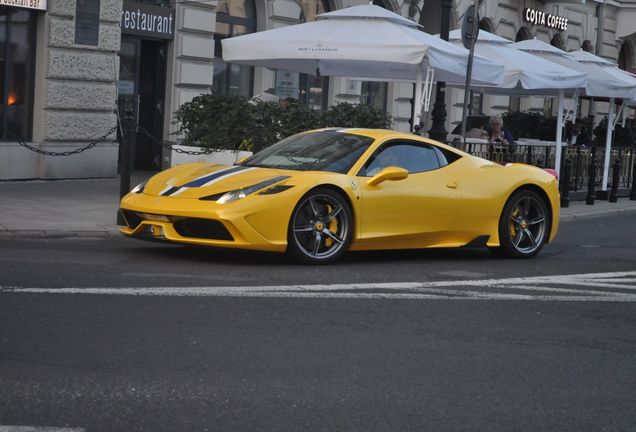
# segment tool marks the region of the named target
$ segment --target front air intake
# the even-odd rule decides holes
[[[123,217],[123,219],[128,228],[133,229],[133,230],[137,228],[142,221],[144,219],[136,213],[132,211],[125,209],[120,208],[119,211]]]
[[[183,237],[208,239],[213,240],[221,240],[232,241],[234,240],[232,236],[222,223],[216,220],[197,218],[186,218],[176,221],[173,225],[178,234]]]

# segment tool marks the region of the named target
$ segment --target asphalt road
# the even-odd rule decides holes
[[[636,243],[635,215],[627,214],[564,223],[555,243],[546,246],[541,255],[531,261],[501,260],[482,250],[350,253],[342,263],[325,267],[299,267],[280,255],[216,251],[146,243],[123,239],[0,239],[0,424],[83,428],[88,431],[630,431],[636,429]],[[256,295],[263,285],[291,286],[325,284],[318,296],[310,288]],[[25,292],[23,288],[67,289],[68,294]],[[155,295],[140,288],[173,287],[172,295]],[[480,285],[480,280],[507,280],[502,286]],[[229,287],[219,296],[206,295],[213,287]],[[585,276],[590,273],[613,273],[616,279],[605,275]],[[410,291],[408,281],[424,284]],[[231,296],[234,288],[242,290],[240,297]],[[129,295],[112,295],[116,288]],[[606,292],[619,293],[608,300]]]

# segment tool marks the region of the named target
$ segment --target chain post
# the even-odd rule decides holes
[[[566,158],[563,166],[564,168],[562,172],[563,173],[562,180],[562,184],[561,199],[560,204],[562,208],[568,208],[570,201],[569,195],[571,183],[571,173],[572,163],[570,159]]]
[[[612,167],[612,182],[611,191],[609,197],[609,203],[616,203],[618,200],[618,189],[620,174],[620,166],[621,168],[620,155],[615,161]]]
[[[122,131],[123,135],[121,145],[120,186],[120,198],[127,194],[131,188],[131,171],[133,160],[133,154],[136,141],[137,123],[134,108],[134,101],[132,100],[126,102],[124,110],[124,115],[122,119]]]
[[[594,205],[595,203],[596,191],[595,193],[596,172],[597,168],[596,161],[596,148],[597,147],[593,146],[591,152],[590,162],[588,170],[588,190],[586,200],[586,205]]]

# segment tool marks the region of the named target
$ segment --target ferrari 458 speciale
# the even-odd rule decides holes
[[[121,233],[129,237],[217,247],[283,252],[304,263],[328,263],[340,258],[346,251],[485,246],[504,256],[523,258],[535,256],[556,235],[559,218],[559,193],[555,176],[539,168],[522,164],[501,165],[476,157],[435,141],[409,134],[385,130],[331,128],[304,132],[287,138],[232,166],[207,163],[194,163],[177,166],[159,173],[136,187],[120,201]]]

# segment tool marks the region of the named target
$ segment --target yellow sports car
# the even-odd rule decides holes
[[[289,137],[233,166],[193,162],[163,171],[136,187],[121,200],[121,232],[130,237],[218,247],[287,252],[302,263],[326,263],[339,259],[347,250],[365,250],[485,246],[506,256],[524,258],[536,255],[545,244],[556,236],[559,218],[559,196],[556,177],[541,169],[523,164],[501,165],[476,157],[435,141],[409,134],[385,130],[331,128],[305,132]]]

